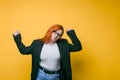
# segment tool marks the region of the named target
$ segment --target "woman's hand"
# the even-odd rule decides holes
[[[68,31],[67,32],[72,30],[74,29],[70,28],[66,30]]]
[[[21,33],[17,30],[18,31],[13,32],[13,35],[16,36]]]

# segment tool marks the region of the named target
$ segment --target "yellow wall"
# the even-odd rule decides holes
[[[32,40],[36,39],[37,38],[42,37],[48,28],[50,26],[57,23],[62,24],[65,28],[65,30],[70,27],[75,29],[77,34],[81,41],[83,46],[83,50],[81,52],[77,52],[73,54],[71,54],[71,59],[73,74],[73,80],[120,80],[120,46],[119,48],[120,42],[120,1],[118,0],[0,0],[0,54],[0,80],[29,80],[30,78],[31,66],[31,57],[30,55],[26,56],[20,55],[18,50],[13,40],[12,33],[16,30],[20,30],[22,34],[22,38],[24,43],[27,45],[31,44]],[[66,35],[66,32],[63,37],[69,39]]]

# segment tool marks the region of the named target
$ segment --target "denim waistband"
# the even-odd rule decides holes
[[[60,70],[56,71],[50,71],[46,69],[41,66],[38,67],[43,71],[48,74],[55,74],[60,73]]]

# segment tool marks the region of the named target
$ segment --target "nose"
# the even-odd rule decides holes
[[[59,36],[56,32],[55,37],[59,37]]]

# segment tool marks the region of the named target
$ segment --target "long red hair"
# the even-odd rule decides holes
[[[59,24],[54,24],[56,25],[51,26],[46,33],[44,37],[39,40],[43,41],[44,43],[48,43],[51,39],[51,35],[53,31],[62,30],[62,33],[60,37],[62,37],[62,36],[64,32],[63,26]]]

